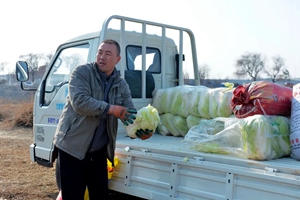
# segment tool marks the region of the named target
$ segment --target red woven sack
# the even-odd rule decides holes
[[[233,92],[233,96],[231,100],[231,107],[235,116],[238,118],[243,118],[257,114],[271,115],[275,115],[290,116],[291,112],[292,88],[287,87],[277,84],[265,81],[256,81],[244,85],[236,87]]]

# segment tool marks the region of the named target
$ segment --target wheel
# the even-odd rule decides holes
[[[55,172],[56,176],[56,183],[59,191],[61,188],[61,181],[60,172],[59,157],[58,157],[56,161],[56,168]]]

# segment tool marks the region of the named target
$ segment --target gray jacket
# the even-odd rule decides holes
[[[110,90],[108,94],[108,102],[102,101],[104,98],[104,91],[101,83],[100,76],[97,70],[97,65],[93,62],[78,66],[71,73],[69,81],[69,93],[57,127],[53,142],[56,147],[81,160],[84,158],[92,140],[95,130],[100,122],[101,116],[109,105],[120,105],[134,110],[134,108],[129,87],[126,81],[117,74],[113,82]],[[109,140],[107,146],[107,158],[113,163],[114,154],[116,143],[116,139],[118,124],[118,119],[111,115],[107,115],[107,131]]]

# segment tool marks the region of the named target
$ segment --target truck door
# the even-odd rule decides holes
[[[34,139],[34,144],[31,145],[31,159],[44,166],[52,167],[52,164],[56,157],[53,155],[54,149],[52,142],[57,124],[61,113],[65,104],[66,98],[68,94],[68,82],[70,74],[73,68],[88,61],[90,51],[92,44],[92,40],[83,42],[61,46],[59,51],[55,54],[54,58],[45,74],[43,79],[36,93],[34,109],[34,123],[33,127]]]

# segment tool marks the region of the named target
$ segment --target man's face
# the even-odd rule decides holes
[[[115,65],[119,62],[121,57],[117,55],[117,49],[115,45],[106,43],[101,43],[98,49],[98,51],[96,57],[96,62],[98,67],[100,71],[104,73],[108,76],[113,72]]]

